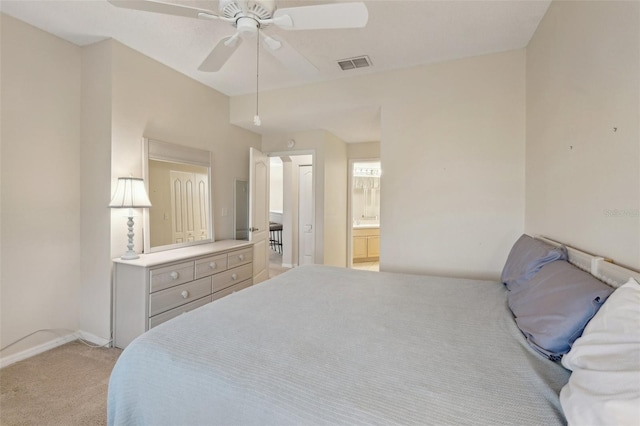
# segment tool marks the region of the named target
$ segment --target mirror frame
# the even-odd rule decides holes
[[[147,193],[149,193],[149,160],[154,160],[185,164],[199,166],[208,168],[209,212],[209,238],[204,240],[150,247],[150,209],[143,209],[143,226],[144,232],[143,237],[144,253],[150,253],[203,244],[211,243],[215,241],[214,237],[213,208],[213,190],[212,185],[213,163],[213,154],[209,151],[165,142],[147,138],[143,138],[143,176]]]

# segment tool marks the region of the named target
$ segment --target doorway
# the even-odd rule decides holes
[[[270,192],[269,218],[270,226],[270,277],[278,275],[293,267],[304,264],[315,262],[315,198],[313,168],[313,155],[307,154],[271,153],[270,158],[270,180],[269,184]]]
[[[351,160],[349,170],[350,177],[349,210],[351,222],[348,245],[350,249],[348,263],[351,268],[375,271],[379,271],[380,241],[380,196],[381,164],[379,159],[371,159],[367,160]]]

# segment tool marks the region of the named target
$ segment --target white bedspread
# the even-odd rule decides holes
[[[163,324],[142,335],[126,348],[112,372],[108,397],[108,423],[114,425],[225,425],[400,424],[549,425],[565,423],[558,399],[559,390],[567,381],[570,373],[560,365],[544,359],[530,349],[517,327],[507,306],[504,285],[494,282],[358,271],[320,266],[299,267],[268,281],[219,300]]]

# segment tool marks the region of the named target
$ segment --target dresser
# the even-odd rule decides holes
[[[253,267],[253,247],[249,241],[224,240],[212,243],[141,255],[139,259],[131,260],[114,259],[113,304],[112,334],[114,346],[124,348],[135,338],[146,331],[172,318],[252,285]]]

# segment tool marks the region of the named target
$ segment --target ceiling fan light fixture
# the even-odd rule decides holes
[[[239,34],[246,35],[255,36],[258,31],[259,27],[259,23],[255,19],[248,17],[240,17],[236,22],[237,29]]]

